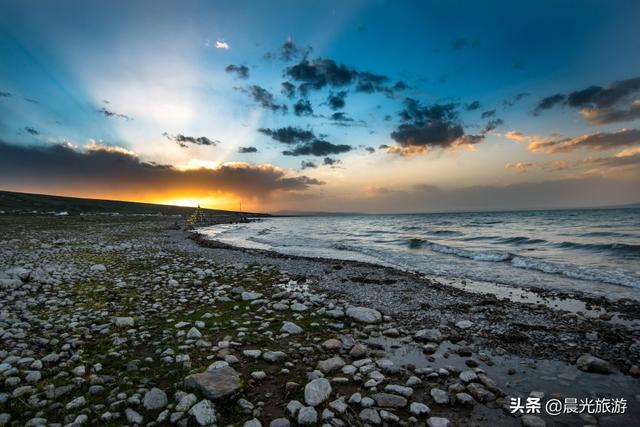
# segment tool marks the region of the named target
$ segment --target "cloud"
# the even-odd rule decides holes
[[[466,135],[459,119],[455,104],[434,104],[430,106],[425,106],[415,99],[407,98],[404,103],[405,108],[398,113],[402,121],[391,134],[391,138],[397,142],[400,146],[392,146],[384,148],[386,152],[406,156],[411,156],[428,152],[431,148],[440,148],[444,149],[466,145],[474,145],[484,140],[484,135]]]
[[[226,50],[230,49],[230,45],[225,41],[219,40],[217,40],[215,44],[215,48],[217,49],[221,49]]]
[[[552,108],[556,105],[561,103],[566,99],[565,95],[558,93],[559,94],[552,95],[544,98],[540,100],[532,112],[533,115],[536,116],[540,115],[543,111]]]
[[[336,165],[342,163],[342,161],[338,159],[334,159],[329,157],[325,157],[323,160],[323,165],[334,167]]]
[[[635,120],[640,118],[640,77],[616,81],[605,87],[594,85],[566,94],[559,94],[543,99],[533,111],[534,115],[538,115],[542,111],[564,102],[562,105],[577,109],[588,123],[596,125]]]
[[[398,82],[392,87],[388,87],[389,78],[385,76],[363,71],[359,71],[351,67],[336,63],[333,59],[321,58],[310,60],[305,58],[298,63],[285,69],[284,74],[292,80],[300,83],[298,87],[299,92],[305,97],[310,90],[320,90],[327,87],[332,88],[341,88],[355,85],[354,91],[368,93],[381,92],[391,97],[393,93],[393,87],[397,87],[397,90],[404,90],[408,86],[403,82]]]
[[[248,79],[249,77],[249,69],[247,66],[243,65],[237,65],[231,64],[224,68],[227,73],[235,73],[238,78],[244,79]]]
[[[369,72],[358,72],[357,75],[357,80],[356,91],[359,92],[369,93],[391,91],[385,84],[389,81],[388,77],[381,75],[374,74]]]
[[[479,101],[476,100],[466,105],[465,108],[466,111],[474,111],[480,108],[481,105]]]
[[[288,156],[300,156],[304,155],[321,156],[325,156],[345,153],[351,151],[352,147],[348,145],[337,145],[323,140],[317,139],[310,142],[300,144],[289,150],[283,151],[282,154]]]
[[[288,126],[289,127],[277,128],[278,129],[262,128],[258,129],[258,131],[266,135],[279,142],[287,144],[295,144],[303,142],[308,142],[316,138],[312,131],[306,130],[301,128]]]
[[[252,99],[264,108],[274,111],[279,111],[286,112],[288,109],[286,105],[276,103],[274,96],[270,92],[263,88],[257,85],[251,85],[235,89],[237,89],[248,94]]]
[[[575,137],[559,137],[555,136],[545,137],[534,135],[526,135],[516,131],[507,132],[504,137],[520,142],[527,142],[529,151],[551,154],[563,153],[575,150],[581,148],[585,148],[592,151],[601,151],[628,146],[640,145],[640,129],[623,129],[613,132],[600,132],[582,135]]]
[[[347,91],[340,91],[336,93],[330,93],[327,99],[329,106],[332,110],[337,110],[341,109],[345,107],[345,100],[347,95]]]
[[[0,91],[0,97],[11,97],[13,96],[12,93],[3,91]]]
[[[175,136],[169,135],[166,131],[162,135],[166,137],[166,138],[175,142],[180,146],[184,148],[188,148],[188,144],[198,145],[203,146],[215,146],[221,142],[218,140],[212,140],[204,136],[198,137],[188,136],[181,134],[173,135]]]
[[[30,134],[34,136],[38,136],[40,133],[39,131],[32,127],[25,127],[24,130]]]
[[[628,108],[617,109],[611,108],[585,108],[580,110],[580,113],[586,121],[591,124],[600,125],[608,124],[616,122],[632,121],[640,118],[640,100],[634,100],[629,104]]]
[[[238,153],[244,154],[247,153],[255,153],[258,151],[256,147],[250,146],[246,147],[239,147],[238,149]]]
[[[107,109],[106,107],[102,107],[99,111],[101,113],[106,117],[116,117],[124,119],[128,121],[133,120],[131,117],[124,114],[118,113],[112,111]]]
[[[516,170],[521,173],[525,172],[529,169],[534,167],[536,165],[533,163],[521,162],[517,162],[515,163],[509,163],[505,164],[505,169],[512,169]]]
[[[481,113],[481,118],[487,118],[495,116],[496,112],[496,110],[488,110],[490,111],[485,111]]]
[[[40,104],[39,101],[38,101],[34,99],[28,98],[24,97],[26,98],[22,98],[26,101],[33,104]]]
[[[483,130],[483,134],[485,134],[494,130],[498,127],[504,124],[504,120],[503,120],[499,118],[491,120],[484,126]]]
[[[37,146],[19,146],[0,142],[0,180],[8,187],[40,192],[59,193],[63,191],[76,194],[80,191],[90,192],[95,198],[112,194],[114,189],[123,189],[117,194],[141,196],[146,195],[176,193],[195,195],[210,195],[226,193],[257,199],[267,199],[275,192],[294,192],[303,191],[324,183],[305,176],[290,176],[283,170],[270,164],[224,163],[214,168],[204,168],[181,170],[171,166],[144,162],[135,155],[102,148],[98,144],[92,149],[83,152],[61,145]]]
[[[304,159],[301,163],[301,169],[317,168],[317,165],[312,161],[304,161]]]
[[[293,108],[294,114],[297,116],[305,116],[312,115],[313,113],[313,109],[309,101],[305,99],[300,99],[294,104]]]
[[[281,47],[278,51],[274,52],[269,52],[265,55],[265,59],[271,60],[272,59],[278,59],[286,62],[303,57],[305,57],[311,53],[312,49],[311,47],[306,47],[302,48],[296,45],[296,44],[290,36],[285,43]]]
[[[286,81],[285,81],[280,85],[282,86],[281,93],[283,93],[286,97],[291,99],[295,96],[295,92],[296,86],[290,82]]]
[[[363,148],[366,149],[364,150],[372,154],[373,153],[375,152],[375,148],[371,147],[367,147]]]

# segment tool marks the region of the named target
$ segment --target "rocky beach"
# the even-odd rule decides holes
[[[640,423],[640,303],[629,299],[613,300],[581,294],[543,290],[494,289],[463,281],[452,283],[417,274],[358,262],[297,257],[256,250],[238,249],[206,239],[174,217],[160,216],[1,216],[0,224],[0,426],[67,425],[194,426],[384,425],[473,426],[496,425],[575,425],[628,426]],[[625,399],[625,411],[609,407],[550,415],[544,411],[548,399],[573,399]],[[515,399],[542,401],[541,411],[512,411]]]

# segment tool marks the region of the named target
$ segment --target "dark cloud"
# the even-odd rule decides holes
[[[499,118],[491,120],[484,126],[483,133],[487,133],[491,131],[504,124],[503,120]]]
[[[39,101],[29,98],[26,98],[25,96],[24,100],[30,103],[37,104],[39,104]]]
[[[479,101],[476,100],[470,103],[465,106],[465,110],[470,111],[474,111],[479,109],[481,105]]]
[[[337,159],[334,159],[329,157],[325,157],[323,160],[323,165],[329,166],[333,166],[332,167],[338,164],[342,163],[341,160]]]
[[[459,144],[477,144],[483,140],[484,135],[466,135],[459,119],[455,104],[434,104],[430,106],[425,106],[415,99],[407,98],[404,102],[405,108],[398,113],[402,121],[391,134],[391,138],[400,145],[385,148],[387,152],[404,155],[413,155],[422,153],[436,147],[445,149]]]
[[[364,147],[364,150],[372,154],[373,153],[375,152],[375,148],[371,147]]]
[[[291,99],[295,96],[295,92],[296,86],[293,84],[287,81],[281,83],[282,86],[281,93],[283,93],[286,97]]]
[[[340,88],[350,86],[355,84],[355,91],[359,92],[370,93],[379,92],[384,93],[388,96],[392,96],[393,92],[393,87],[398,86],[398,90],[405,90],[407,85],[403,82],[398,82],[392,87],[388,87],[389,78],[385,76],[364,71],[360,71],[345,65],[336,63],[333,59],[320,58],[311,60],[305,58],[297,64],[285,69],[284,74],[292,80],[299,82],[298,89],[302,95],[307,95],[310,90],[320,90],[327,87],[332,88]]]
[[[486,111],[482,112],[481,117],[482,119],[487,118],[495,116],[496,112],[496,110],[488,110],[490,111]]]
[[[337,110],[341,109],[345,107],[345,100],[347,95],[347,91],[340,91],[338,92],[329,94],[327,101],[329,105],[332,110]]]
[[[238,149],[238,153],[244,154],[245,153],[255,153],[258,151],[256,147],[250,146],[246,147],[239,147]]]
[[[398,81],[392,86],[392,90],[395,91],[403,91],[409,89],[409,86],[403,81]]]
[[[273,95],[267,90],[257,85],[244,86],[246,87],[236,88],[248,94],[253,100],[264,108],[274,111],[279,111],[286,112],[288,109],[286,105],[276,103]]]
[[[567,104],[572,107],[577,108],[598,108],[600,109],[613,107],[621,101],[625,100],[630,95],[640,92],[640,77],[631,79],[612,82],[609,86],[605,88],[598,86],[591,86],[585,89],[570,93],[567,98]]]
[[[618,109],[613,108],[593,109],[585,109],[581,110],[581,114],[589,123],[599,125],[607,124],[617,122],[632,121],[640,118],[640,101],[632,101],[628,108]]]
[[[232,73],[236,74],[237,77],[243,79],[248,79],[249,77],[249,69],[247,66],[243,65],[238,65],[230,64],[224,69],[228,73]]]
[[[305,57],[311,53],[312,49],[311,47],[300,47],[296,45],[292,38],[288,38],[288,39],[281,47],[278,51],[265,54],[265,59],[271,60],[272,59],[278,59],[286,62],[297,59]]]
[[[300,99],[293,105],[293,110],[296,116],[305,116],[312,115],[313,113],[313,109],[310,102],[308,100],[304,99]]]
[[[131,117],[124,114],[114,112],[104,107],[99,110],[98,111],[104,115],[106,117],[116,117],[124,119],[128,121],[133,119]]]
[[[266,135],[279,142],[287,144],[295,144],[303,142],[309,142],[316,138],[313,132],[311,131],[296,127],[290,127],[276,128],[278,129],[262,128],[258,129],[258,131]]]
[[[536,116],[540,115],[543,111],[552,108],[557,105],[565,101],[565,95],[558,93],[559,94],[552,95],[544,98],[540,100],[532,112],[533,115]]]
[[[38,136],[40,133],[39,131],[32,127],[25,127],[24,130],[30,134],[34,136]]]
[[[524,68],[524,62],[520,60],[516,60],[512,65],[512,68],[519,70],[525,69]]]
[[[83,152],[61,145],[35,146],[18,146],[0,142],[0,181],[11,187],[28,189],[40,192],[54,192],[89,189],[95,197],[112,195],[114,187],[123,189],[122,194],[135,194],[139,197],[146,194],[175,193],[202,195],[221,193],[233,193],[243,197],[265,199],[275,192],[304,191],[323,182],[304,176],[287,176],[283,170],[269,164],[255,165],[244,163],[223,164],[215,169],[202,168],[198,169],[180,170],[170,166],[144,162],[134,155],[121,151],[105,149],[95,149]]]
[[[345,112],[335,112],[329,117],[331,120],[339,122],[353,122],[354,120],[348,116]]]
[[[166,132],[165,131],[162,135],[168,139],[175,142],[180,146],[184,148],[188,148],[188,144],[206,146],[215,146],[221,142],[218,140],[212,140],[204,136],[198,137],[188,136],[181,134],[171,135]]]
[[[512,99],[506,100],[503,101],[502,106],[505,108],[512,107],[516,103],[521,100],[531,95],[530,94],[525,92],[523,92],[523,93],[519,93],[515,95]]]
[[[301,163],[301,169],[317,168],[317,165],[312,161],[304,161],[304,159]]]
[[[12,93],[3,91],[0,91],[0,97],[11,97],[13,96]]]
[[[300,156],[304,155],[321,156],[325,156],[345,153],[350,151],[352,147],[348,145],[337,145],[323,140],[317,139],[310,142],[300,144],[289,150],[283,151],[282,154],[288,156]]]
[[[356,91],[359,92],[369,93],[380,92],[386,92],[391,93],[391,90],[385,85],[390,79],[386,76],[374,74],[369,72],[358,72],[357,75],[357,80]]]
[[[640,118],[640,102],[637,98],[640,93],[640,77],[612,82],[606,87],[593,85],[581,90],[573,91],[567,95],[559,94],[543,99],[533,111],[534,115],[561,103],[569,107],[577,109],[587,122],[597,125],[634,120]]]

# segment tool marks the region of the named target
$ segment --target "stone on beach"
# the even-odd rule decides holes
[[[358,322],[365,323],[377,323],[381,321],[382,317],[381,313],[374,309],[363,307],[349,307],[346,311],[346,315],[354,320]]]
[[[307,405],[314,407],[318,405],[328,399],[331,393],[332,389],[330,382],[324,378],[317,378],[308,383],[305,387],[304,394]]]
[[[589,354],[583,354],[577,359],[576,364],[577,368],[583,371],[604,374],[610,374],[615,372],[615,368],[608,362],[604,360]]]
[[[207,398],[213,400],[219,399],[232,394],[239,390],[241,387],[240,377],[234,369],[228,366],[226,366],[214,370],[190,375],[184,379],[185,388],[198,390]]]

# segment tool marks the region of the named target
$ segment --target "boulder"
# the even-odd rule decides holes
[[[347,309],[346,314],[348,317],[358,322],[365,323],[377,323],[381,321],[382,317],[381,313],[374,309],[363,307],[351,307]]]
[[[232,394],[239,390],[241,387],[240,377],[234,369],[228,366],[200,373],[190,375],[184,379],[185,388],[198,390],[207,398],[213,400],[219,399]]]

